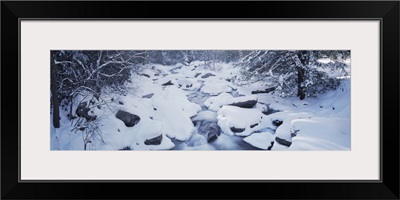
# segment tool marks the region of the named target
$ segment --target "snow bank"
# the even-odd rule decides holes
[[[249,136],[248,136],[245,138],[243,140],[253,146],[262,149],[267,149],[271,147],[271,142],[273,142],[275,141],[275,137],[272,133],[268,132],[263,132],[259,133],[254,133]]]
[[[300,136],[301,137],[294,137],[292,141],[293,141],[292,145],[285,149],[294,151],[295,150],[303,150],[301,151],[308,150],[350,150],[350,148],[334,143],[333,142],[317,138]]]
[[[213,97],[211,97],[204,102],[204,105],[210,109],[210,110],[217,111],[224,105],[228,105],[233,103],[240,102],[250,101],[252,100],[257,101],[257,96],[255,95],[244,96],[238,97],[233,97],[231,94],[227,93],[221,93],[220,95]]]
[[[329,141],[345,147],[350,147],[350,120],[346,118],[312,118],[310,119],[299,119],[291,121],[291,132],[296,134],[299,138],[303,137],[314,138]]]

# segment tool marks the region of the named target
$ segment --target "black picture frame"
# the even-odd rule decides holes
[[[175,199],[202,198],[247,199],[257,198],[266,199],[399,199],[399,61],[399,1],[288,1],[277,2],[273,1],[239,2],[240,1],[202,2],[154,2],[118,1],[114,2],[102,1],[73,1],[69,2],[37,1],[1,1],[1,80],[2,107],[1,124],[1,199],[8,199],[126,199]],[[311,20],[330,19],[334,20],[365,19],[377,19],[381,21],[381,70],[380,122],[381,132],[381,181],[376,181],[142,181],[138,182],[124,181],[109,181],[105,182],[91,181],[29,182],[19,182],[19,138],[21,109],[20,104],[20,78],[16,84],[16,76],[20,77],[19,62],[19,19],[70,19],[74,20],[87,19],[132,19],[213,20],[218,19],[233,20],[304,19]],[[200,189],[189,197],[181,190],[194,191]],[[154,191],[149,194],[147,188]]]

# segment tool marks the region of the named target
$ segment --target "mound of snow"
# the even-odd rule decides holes
[[[191,119],[194,121],[217,121],[217,113],[212,111],[206,110],[204,111],[200,111],[196,116]]]
[[[268,132],[262,132],[260,133],[254,133],[249,136],[248,136],[245,138],[243,140],[253,146],[262,149],[270,149],[272,144],[271,143],[275,141],[275,137],[272,133]]]
[[[168,87],[163,91],[159,93],[155,93],[152,98],[152,102],[154,107],[155,112],[154,116],[154,120],[161,120],[164,124],[164,131],[169,137],[177,139],[183,141],[189,139],[194,131],[194,127],[192,122],[190,118],[196,115],[202,108],[197,104],[189,102],[183,91],[177,88],[173,87]]]
[[[248,83],[241,86],[237,90],[239,94],[244,95],[251,95],[253,91],[261,91],[266,89],[270,87],[265,85],[265,81],[258,81],[250,84],[248,84]]]
[[[201,84],[195,79],[179,79],[176,81],[176,85],[180,88],[184,90],[196,90],[201,87]]]
[[[275,113],[268,116],[271,120],[272,121],[279,120],[277,121],[282,121],[282,124],[276,129],[275,136],[287,141],[290,142],[292,141],[291,128],[291,124],[292,120],[297,119],[309,118],[313,116],[309,113],[303,112],[299,113],[285,112],[277,112],[279,113]]]
[[[138,134],[138,135],[135,142],[132,146],[134,150],[158,150],[171,149],[175,146],[169,138],[165,136],[164,124],[158,121],[154,120],[147,120],[139,126],[134,133],[130,133],[133,134]],[[146,142],[147,141],[154,138],[158,137],[161,135],[162,136],[161,143],[158,145],[147,145]]]
[[[230,87],[231,84],[225,80],[223,80],[212,78],[211,77],[205,80],[207,81],[204,82],[204,86],[202,87],[200,91],[204,93],[207,93],[213,95],[217,95],[224,92],[230,92],[232,91],[232,87]]]
[[[238,97],[233,97],[231,94],[227,93],[221,93],[220,95],[213,97],[211,97],[204,102],[204,105],[209,108],[209,109],[214,111],[218,111],[222,106],[240,102],[255,101],[257,101],[257,96],[255,95],[244,96]]]
[[[125,126],[124,122],[118,119],[113,115],[108,115],[100,118],[98,122],[100,131],[102,135],[102,142],[97,142],[94,139],[88,146],[89,150],[117,150],[128,147],[133,150],[166,150],[171,149],[175,146],[169,138],[165,134],[163,128],[163,123],[159,121],[152,120],[149,118],[144,118],[137,124],[133,127],[129,127]],[[73,145],[78,144],[78,146],[70,146],[66,149],[83,149],[83,145],[81,133],[76,133],[77,140],[73,141]],[[145,141],[159,136],[161,135],[162,139],[160,144],[156,145],[146,145]]]

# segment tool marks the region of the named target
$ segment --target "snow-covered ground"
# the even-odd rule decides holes
[[[66,109],[60,109],[61,127],[56,129],[51,126],[51,150],[83,150],[86,144],[86,150],[239,150],[350,150],[351,145],[350,122],[350,79],[345,77],[338,89],[321,95],[317,98],[307,98],[303,100],[296,98],[282,98],[272,92],[252,94],[252,91],[267,89],[259,82],[237,86],[233,81],[240,71],[231,64],[217,63],[212,69],[204,68],[201,62],[195,61],[188,66],[182,65],[171,66],[155,65],[148,65],[139,73],[133,73],[131,83],[125,83],[129,93],[124,95],[108,90],[103,91],[102,97],[98,100],[89,95],[86,97],[82,96],[73,106],[74,113],[80,101],[85,102],[91,105],[89,114],[98,116],[96,120],[90,124],[97,127],[95,134],[85,132],[90,129],[74,129],[79,122],[77,118],[72,121],[68,120]],[[125,111],[127,120],[136,120],[131,126],[116,117],[118,111]]]

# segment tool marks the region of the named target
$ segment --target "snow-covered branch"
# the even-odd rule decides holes
[[[54,60],[54,63],[57,64],[73,64],[73,62],[69,61],[60,61]]]
[[[74,90],[74,91],[69,94],[69,96],[73,96],[76,92],[78,92],[83,89],[83,90],[87,90],[95,94],[97,94],[97,92],[90,88],[85,86],[79,86],[79,87]]]

